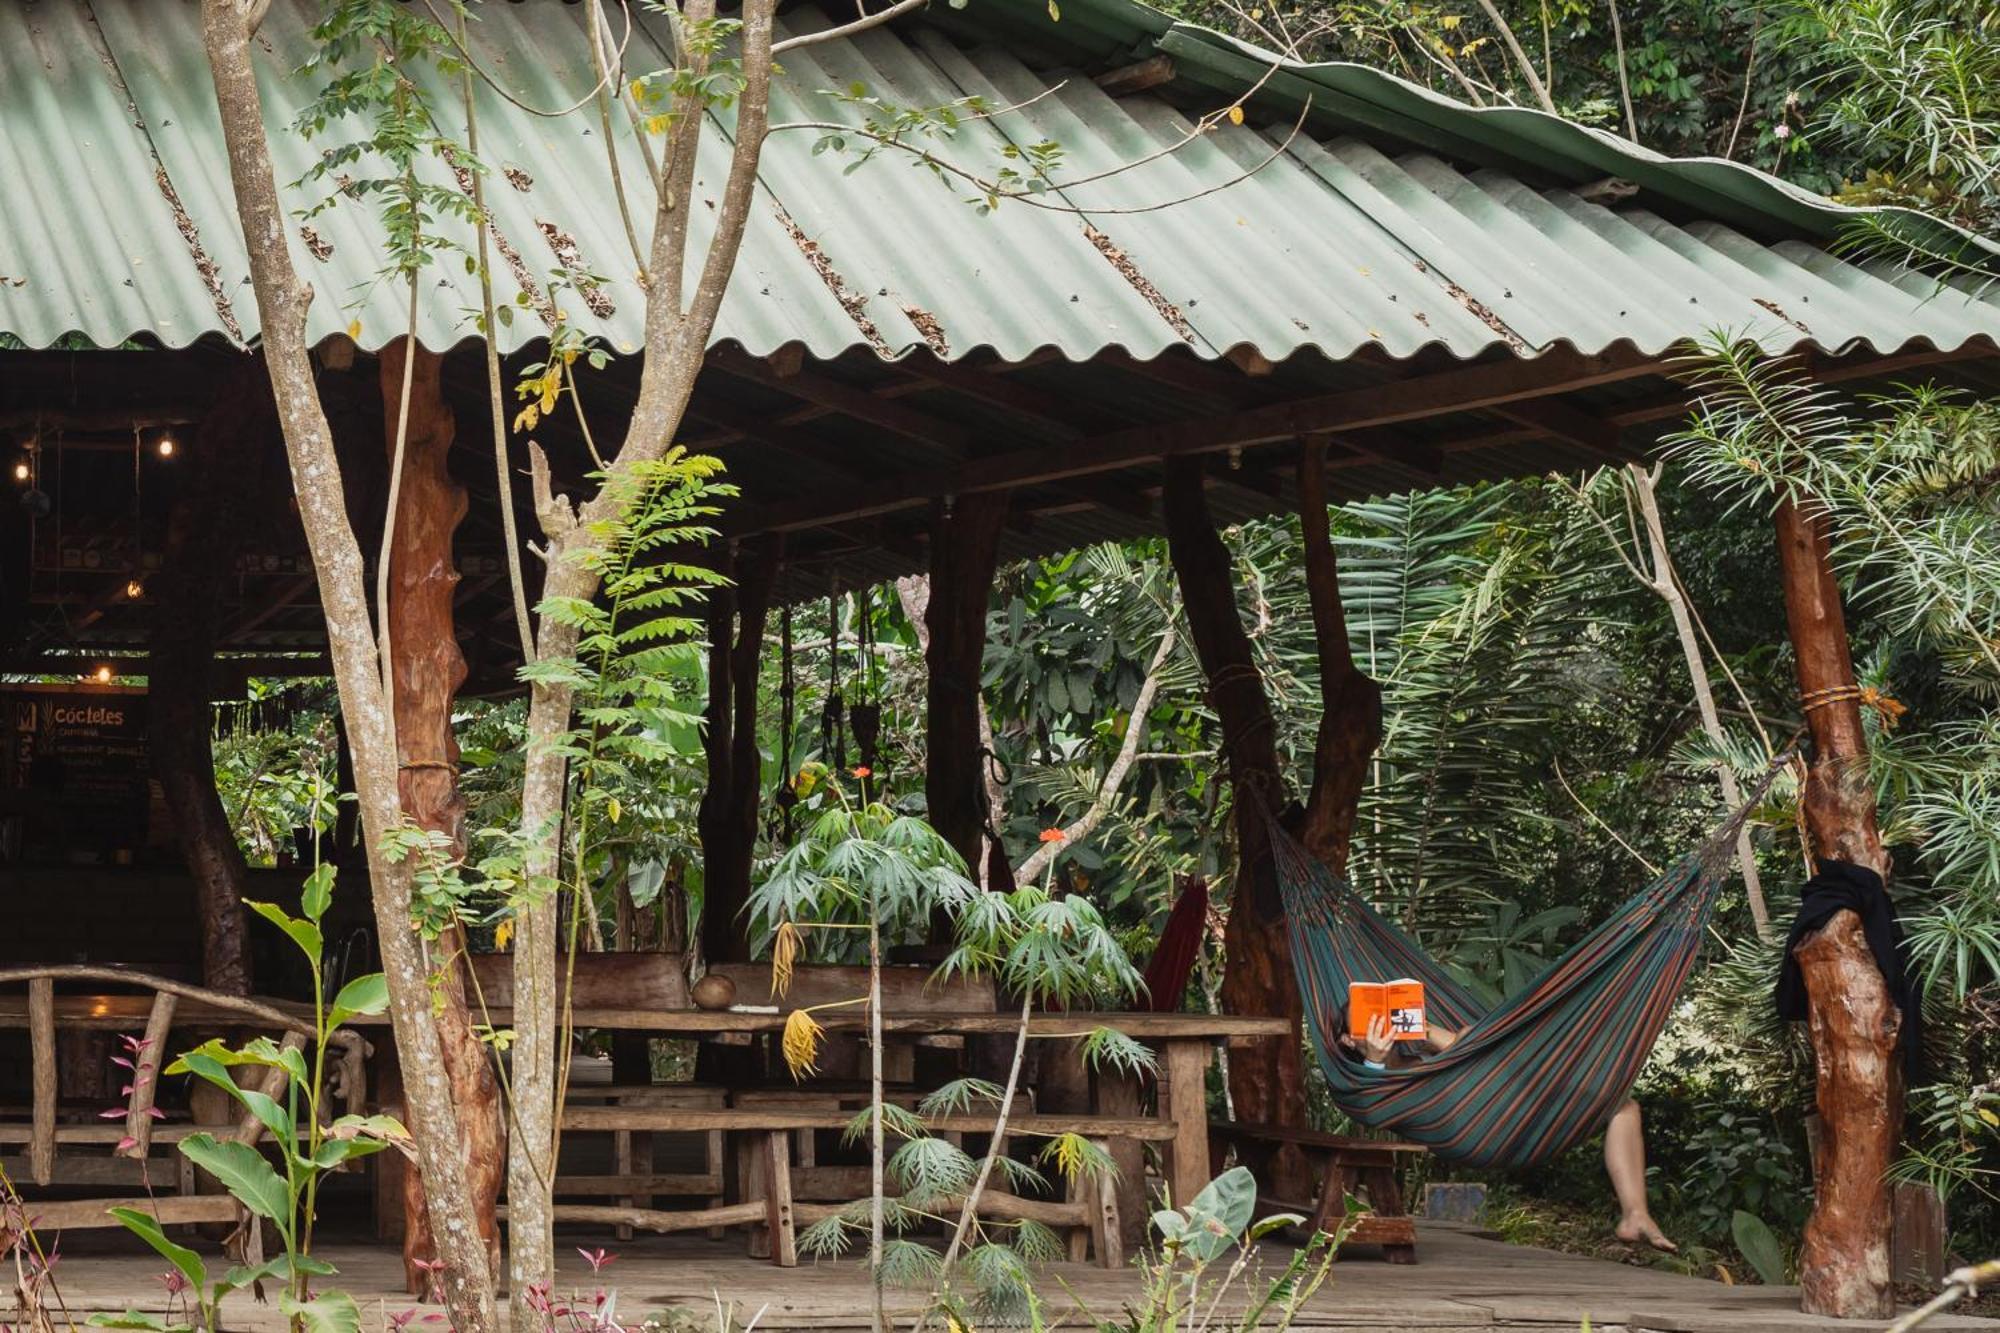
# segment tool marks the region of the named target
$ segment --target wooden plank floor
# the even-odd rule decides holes
[[[1802,1317],[1790,1288],[1734,1287],[1659,1271],[1501,1243],[1458,1229],[1420,1224],[1419,1265],[1389,1266],[1361,1250],[1341,1262],[1296,1326],[1310,1333],[1519,1329],[1577,1330],[1586,1316],[1596,1333],[1806,1333],[1879,1329],[1882,1325]],[[673,1330],[711,1326],[716,1294],[758,1317],[759,1329],[858,1330],[867,1327],[868,1294],[865,1268],[852,1259],[782,1270],[745,1257],[738,1237],[716,1243],[700,1236],[643,1238],[626,1244],[580,1231],[561,1236],[559,1289],[588,1293],[600,1284],[616,1291],[616,1318],[628,1326],[656,1317]],[[104,1233],[65,1238],[58,1275],[66,1302],[79,1323],[88,1312],[164,1308],[156,1276],[165,1266]],[[413,1305],[401,1292],[401,1254],[386,1246],[336,1244],[322,1250],[365,1310],[364,1328],[379,1333],[389,1315]],[[1055,1276],[1107,1317],[1138,1292],[1135,1274],[1064,1263],[1053,1266],[1041,1290],[1067,1328],[1088,1328]],[[224,1306],[225,1328],[251,1333],[276,1333],[284,1327],[276,1307],[235,1295]],[[618,1255],[596,1280],[575,1248],[602,1245]],[[1955,1318],[1936,1321],[1932,1328],[2000,1330],[2000,1321]]]

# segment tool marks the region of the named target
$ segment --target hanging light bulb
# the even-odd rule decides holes
[[[138,600],[144,594],[144,586],[138,579],[132,579],[125,586],[125,593],[129,600]]]
[[[156,446],[158,454],[161,458],[170,458],[174,456],[177,448],[176,442],[170,434],[163,434],[158,441]]]
[[[92,675],[93,680],[100,684],[108,684],[114,679],[114,672],[109,664],[100,664]]]
[[[15,480],[19,482],[26,482],[32,479],[32,466],[25,458],[14,465],[13,473]]]

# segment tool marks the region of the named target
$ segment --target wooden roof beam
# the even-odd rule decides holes
[[[1659,361],[1622,347],[1597,356],[1555,351],[1529,360],[1496,360],[1380,385],[1306,397],[1216,416],[1137,426],[1073,442],[969,460],[952,470],[890,477],[843,494],[816,496],[744,510],[738,516],[737,531],[786,530],[915,507],[939,493],[964,493],[1054,482],[1120,470],[1139,462],[1182,454],[1216,452],[1310,434],[1352,431],[1456,413],[1486,411],[1500,405],[1548,397],[1595,385],[1663,373]]]
[[[818,372],[802,369],[784,376],[757,359],[730,349],[712,354],[711,363],[730,374],[760,383],[789,395],[892,432],[960,461],[972,453],[971,434],[954,424]]]

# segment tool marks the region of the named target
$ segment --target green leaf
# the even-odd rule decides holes
[[[1254,1213],[1257,1183],[1247,1167],[1237,1166],[1210,1181],[1185,1208],[1190,1224],[1186,1247],[1201,1262],[1213,1261],[1247,1228]]]
[[[186,1054],[169,1067],[168,1072],[192,1072],[220,1088],[251,1112],[280,1145],[289,1145],[296,1136],[296,1128],[289,1112],[271,1097],[259,1090],[239,1086],[224,1063],[203,1049]]]
[[[1773,1231],[1761,1218],[1739,1209],[1732,1214],[1731,1232],[1737,1247],[1765,1284],[1775,1286],[1786,1285],[1788,1275],[1782,1247]]]
[[[197,1293],[205,1289],[207,1281],[206,1264],[198,1253],[169,1239],[153,1215],[142,1210],[126,1207],[115,1207],[108,1210],[126,1229],[146,1242],[186,1278]],[[109,1325],[116,1327],[128,1327],[132,1325]]]
[[[360,1313],[355,1300],[345,1292],[329,1291],[301,1303],[288,1292],[281,1296],[280,1309],[287,1317],[297,1321],[309,1333],[359,1333]]]
[[[389,997],[385,974],[373,973],[351,979],[334,998],[328,1018],[329,1026],[337,1027],[351,1017],[358,1015],[373,1015],[382,1013],[388,1007]]]
[[[245,906],[279,927],[316,966],[323,955],[323,938],[317,926],[310,921],[294,917],[275,904],[246,900]]]
[[[315,867],[304,883],[301,897],[302,909],[308,919],[315,923],[319,922],[330,907],[334,880],[337,872],[336,866],[330,863],[323,863]]]
[[[182,1140],[180,1152],[198,1166],[213,1174],[236,1199],[252,1212],[277,1224],[281,1231],[290,1232],[292,1197],[285,1182],[262,1155],[250,1145],[234,1141],[219,1141],[208,1133],[199,1133]]]

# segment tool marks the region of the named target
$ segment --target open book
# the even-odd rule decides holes
[[[1349,988],[1348,1021],[1349,1035],[1357,1040],[1365,1037],[1371,1022],[1378,1015],[1387,1014],[1393,1039],[1398,1041],[1426,1039],[1427,1034],[1423,983],[1413,979],[1404,978],[1380,983],[1352,982]]]

